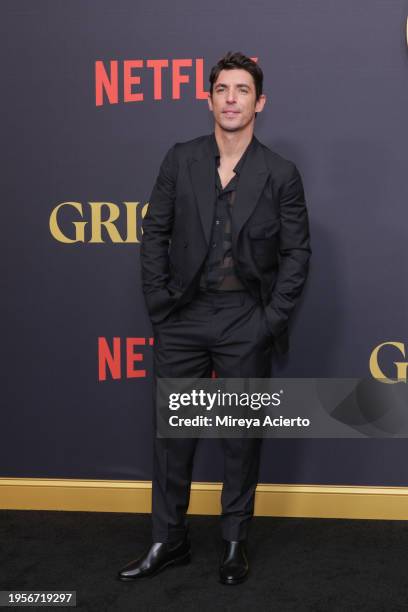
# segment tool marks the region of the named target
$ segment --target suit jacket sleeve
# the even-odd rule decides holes
[[[142,224],[143,232],[140,251],[142,278],[142,287],[148,311],[153,320],[160,312],[160,307],[169,296],[166,286],[169,274],[169,261],[168,257],[169,241],[173,225],[177,163],[175,157],[175,150],[177,145],[173,145],[166,154],[161,164],[158,176],[150,196],[148,208]]]
[[[309,231],[309,225],[302,180],[296,165],[291,162],[289,174],[282,184],[280,190],[280,235],[278,276],[269,302],[266,306],[266,313],[271,331],[276,338],[287,328],[289,318],[298,300],[307,277],[309,260],[311,253]]]

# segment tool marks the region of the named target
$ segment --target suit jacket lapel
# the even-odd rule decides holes
[[[210,135],[205,140],[202,155],[191,159],[189,167],[192,187],[195,195],[203,229],[207,244],[209,244],[215,203],[215,164],[210,145]]]
[[[237,192],[232,211],[232,242],[236,243],[240,230],[253,211],[264,187],[269,172],[260,143],[254,136],[240,173]],[[196,199],[205,238],[208,245],[210,240],[215,202],[215,166],[211,143],[212,134],[205,139],[202,155],[190,159],[189,167],[192,186]]]
[[[232,239],[233,243],[237,242],[239,234],[243,226],[253,211],[263,190],[267,178],[270,172],[266,164],[264,155],[260,143],[254,136],[239,176],[238,187],[235,200],[232,209]]]

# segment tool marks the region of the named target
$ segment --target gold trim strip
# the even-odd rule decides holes
[[[255,502],[255,516],[326,518],[408,520],[408,487],[367,487],[347,486],[258,484]],[[120,512],[151,513],[151,481],[122,481],[75,479],[3,478],[0,481],[0,509],[85,511],[98,512]],[[221,483],[193,482],[191,492],[189,514],[212,515],[220,514],[220,505]]]

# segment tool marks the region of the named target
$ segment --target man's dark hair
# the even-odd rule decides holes
[[[262,93],[263,81],[263,72],[256,62],[255,62],[250,58],[239,52],[233,52],[229,51],[223,58],[222,57],[214,67],[211,70],[209,78],[210,84],[210,91],[211,97],[213,92],[213,86],[222,70],[237,69],[243,69],[249,72],[252,76],[255,84],[256,96],[257,101]]]

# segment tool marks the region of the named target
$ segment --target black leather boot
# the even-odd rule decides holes
[[[231,585],[242,583],[247,578],[249,567],[244,541],[225,541],[224,539],[225,546],[223,558],[220,567],[220,583]]]
[[[187,536],[182,541],[175,543],[165,543],[155,542],[143,553],[135,560],[126,565],[118,574],[118,579],[125,581],[135,580],[147,576],[152,576],[169,566],[176,565],[183,565],[189,563],[191,558],[190,542]]]

